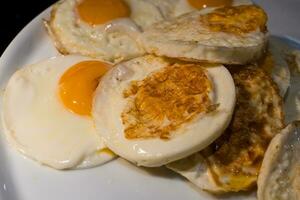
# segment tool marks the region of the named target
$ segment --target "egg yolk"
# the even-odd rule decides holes
[[[193,7],[197,9],[200,9],[208,7],[217,7],[228,6],[232,5],[232,0],[188,0],[189,4]]]
[[[190,64],[183,65],[176,64],[165,68],[165,69],[153,74],[141,81],[133,82],[129,88],[124,91],[123,96],[128,100],[128,104],[123,112],[121,116],[125,129],[125,137],[128,139],[151,138],[170,139],[171,133],[182,125],[194,119],[198,114],[211,112],[217,108],[213,105],[208,95],[212,88],[211,83],[207,77],[205,69],[198,65]]]
[[[115,155],[110,149],[106,148],[102,149],[101,149],[96,152],[99,154],[105,154],[113,156]]]
[[[265,32],[266,28],[267,16],[263,9],[259,8],[258,6],[250,5],[241,5],[243,6],[227,7],[219,8],[210,13],[207,14],[200,17],[200,20],[204,26],[206,26],[210,31],[215,32],[222,32],[229,33],[237,35],[247,34],[258,29],[263,32]]]
[[[91,25],[99,25],[118,18],[129,17],[130,15],[130,10],[127,4],[122,0],[82,0],[77,6],[77,11],[81,19]]]
[[[93,96],[95,90],[98,85],[100,78],[107,72],[110,67],[109,64],[98,61],[84,61],[79,63],[78,63],[73,66],[66,71],[60,79],[59,84],[59,95],[61,100],[65,107],[67,107],[71,111],[77,114],[81,115],[90,116],[91,112]]]

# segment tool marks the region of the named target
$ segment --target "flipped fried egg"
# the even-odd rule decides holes
[[[286,123],[290,123],[297,120],[300,120],[300,51],[298,50],[294,50],[292,51],[288,48],[283,52],[288,53],[287,58],[288,63],[291,71],[291,81],[289,89],[285,99],[284,106],[284,110],[286,114]]]
[[[268,75],[262,69],[255,66],[243,66],[245,67],[233,68],[231,71],[236,86],[237,96],[237,101],[232,120],[230,124],[223,134],[211,145],[203,151],[168,165],[168,167],[182,175],[200,188],[214,193],[235,192],[248,190],[255,186],[264,155],[270,141],[284,126],[284,121],[282,99],[278,92],[278,88]]]
[[[77,56],[62,56],[52,58],[23,68],[16,72],[10,79],[5,90],[3,101],[3,105],[2,120],[7,138],[10,144],[22,153],[42,164],[49,166],[56,169],[81,168],[90,167],[104,163],[114,158],[114,154],[105,147],[102,140],[96,133],[91,116],[91,110],[93,94],[98,84],[99,78],[109,69],[111,64],[85,57]]]
[[[146,29],[141,35],[140,40],[146,52],[161,56],[173,57],[185,60],[200,61],[205,61],[213,63],[234,64],[243,64],[255,61],[261,57],[266,47],[268,34],[266,26],[267,16],[263,9],[254,5],[243,5],[242,6],[215,8],[208,8],[186,14],[170,20],[166,20],[155,24]]]
[[[105,140],[105,144],[114,152],[124,158],[138,165],[151,167],[163,165],[167,163],[187,156],[204,148],[219,136],[227,126],[231,118],[235,103],[235,88],[231,75],[223,65],[212,65],[189,63],[157,57],[149,55],[118,64],[108,73],[104,76],[100,83],[100,87],[96,90],[93,109],[93,115],[98,133]]]
[[[300,163],[299,159],[300,151],[300,131],[299,133],[300,121],[295,121],[289,125],[273,138],[266,152],[259,175],[258,180],[258,190],[257,192],[258,200],[298,200],[300,197]]]
[[[264,69],[265,72],[270,76],[271,76],[275,83],[277,84],[281,97],[284,98],[290,86],[291,76],[289,68],[289,64],[287,62],[285,58],[284,52],[285,50],[280,43],[275,37],[270,37],[269,41],[268,42],[268,48],[264,56],[258,61],[257,66],[258,67]]]

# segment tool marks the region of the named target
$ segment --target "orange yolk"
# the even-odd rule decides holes
[[[129,17],[130,15],[130,10],[127,4],[122,0],[82,0],[77,6],[77,11],[81,19],[91,25],[97,25],[102,24],[115,19],[118,18]]]
[[[228,6],[232,5],[232,0],[188,0],[189,4],[195,8],[198,9],[200,9],[208,7],[217,7]]]
[[[66,71],[60,79],[59,84],[59,94],[60,98],[64,105],[66,107],[73,112],[77,114],[82,115],[90,116],[91,112],[93,96],[95,90],[99,82],[99,79],[109,70],[110,66],[109,64],[97,61],[84,61],[76,64]]]

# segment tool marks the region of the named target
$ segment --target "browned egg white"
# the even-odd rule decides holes
[[[258,29],[263,32],[265,32],[266,28],[267,16],[263,9],[257,6],[253,5],[244,5],[240,6],[230,7],[217,8],[214,12],[201,16],[200,20],[210,31],[215,32],[222,32],[240,35],[246,34],[257,30]]]
[[[171,131],[175,130],[185,123],[190,121],[195,118],[198,114],[210,112],[216,109],[216,105],[213,105],[208,95],[212,88],[211,83],[206,74],[205,69],[198,65],[194,64],[174,64],[154,73],[141,81],[132,82],[131,86],[126,90],[124,92],[124,97],[128,99],[129,104],[123,112],[122,115],[122,121],[125,127],[125,135],[127,139],[148,138],[154,138],[169,139],[171,135]]]
[[[283,121],[282,100],[278,93],[278,89],[271,79],[262,69],[253,66],[249,67],[239,67],[239,69],[231,70],[236,85],[237,93],[237,102],[233,118],[225,133],[210,146],[211,149],[205,152],[210,171],[217,185],[225,191],[235,191],[246,190],[255,185],[264,154],[269,143],[272,138],[283,126]]]
[[[275,64],[273,56],[271,53],[271,52],[268,51],[258,62],[258,66],[262,68],[267,73],[270,75],[272,74],[272,70],[274,69]]]

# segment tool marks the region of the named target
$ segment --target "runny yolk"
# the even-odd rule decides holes
[[[109,64],[98,61],[84,61],[74,65],[66,71],[60,79],[59,84],[59,95],[61,100],[65,107],[66,107],[71,111],[77,114],[82,115],[89,116],[91,115],[92,101],[94,92],[99,82],[99,79],[107,72],[110,67]]]
[[[81,19],[91,25],[97,25],[105,23],[112,20],[117,19],[115,18],[129,17],[130,13],[130,10],[127,4],[122,0],[82,0],[77,6],[77,11]]]
[[[189,4],[193,7],[197,9],[200,9],[208,7],[215,7],[228,6],[232,5],[232,0],[188,0]]]

